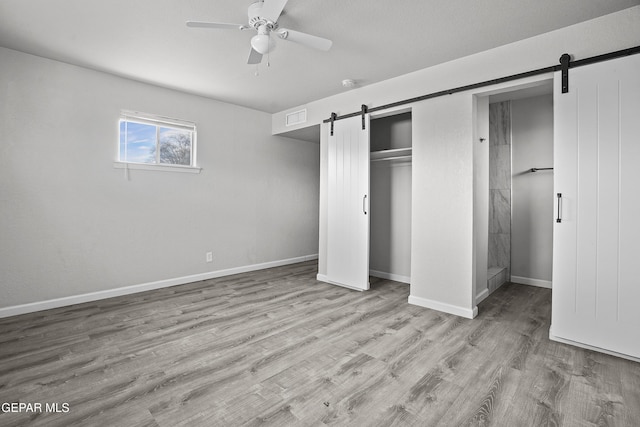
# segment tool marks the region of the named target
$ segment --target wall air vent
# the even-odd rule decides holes
[[[296,125],[301,123],[305,123],[307,120],[307,111],[308,110],[305,109],[286,114],[285,125],[288,126]]]

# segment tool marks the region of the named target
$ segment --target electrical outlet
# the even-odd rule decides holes
[[[212,252],[207,252],[206,255],[206,262],[209,263],[213,261],[213,256]]]

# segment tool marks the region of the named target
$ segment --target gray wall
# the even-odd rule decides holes
[[[0,48],[0,249],[0,308],[233,268],[317,254],[318,237],[319,145],[271,135],[271,115],[261,112],[145,84]],[[117,154],[117,125],[121,108],[196,121],[198,128],[198,165],[204,169],[198,174],[131,170],[127,180],[122,169],[112,167]],[[205,263],[206,251],[213,251],[214,263]]]
[[[550,94],[542,96],[511,101],[512,105],[512,168],[513,172],[512,183],[512,260],[512,281],[551,286],[552,266],[553,220],[553,171],[539,171],[534,173],[528,172],[532,168],[553,167],[553,98]]]

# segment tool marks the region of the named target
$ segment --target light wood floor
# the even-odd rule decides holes
[[[407,304],[409,286],[382,280],[373,284],[371,291],[359,293],[315,281],[316,263],[309,262],[0,320],[0,402],[69,403],[68,413],[0,413],[1,426],[228,426],[243,425],[456,426],[460,425],[531,426],[640,426],[640,364],[549,341],[550,290],[520,285],[505,285],[483,302],[477,319],[468,320]]]

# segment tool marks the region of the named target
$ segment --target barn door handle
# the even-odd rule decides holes
[[[556,221],[557,223],[561,223],[562,221],[561,215],[562,209],[561,207],[562,203],[562,193],[557,193],[557,216]]]
[[[366,207],[366,203],[367,195],[364,195],[363,198],[363,212],[366,216],[367,214]]]

